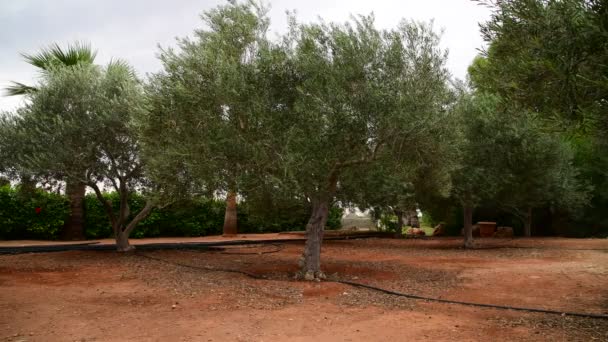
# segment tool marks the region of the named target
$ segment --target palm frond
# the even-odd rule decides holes
[[[97,53],[96,51],[92,50],[90,44],[82,42],[76,42],[70,45],[64,50],[56,43],[44,48],[37,54],[29,54],[21,53],[26,62],[44,71],[56,65],[63,66],[72,66],[80,63],[93,64]]]
[[[93,50],[88,43],[78,41],[70,45],[64,50],[56,43],[52,44],[46,48],[42,48],[40,52],[35,54],[31,54],[21,53],[26,62],[38,68],[44,72],[56,66],[60,67],[65,66],[73,66],[81,63],[86,64],[93,64],[96,57],[97,52]],[[11,82],[13,84],[4,89],[7,96],[25,95],[35,92],[37,88],[17,82]]]
[[[30,94],[37,91],[37,88],[30,86],[17,82],[10,82],[13,83],[9,86],[5,88],[5,90],[6,96],[10,96],[25,95]]]

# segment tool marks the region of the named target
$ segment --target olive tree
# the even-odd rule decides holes
[[[578,226],[596,226],[606,230],[608,226],[608,220],[604,209],[608,204],[608,172],[608,115],[608,63],[608,3],[604,0],[566,0],[558,1],[536,0],[478,0],[491,10],[489,20],[481,25],[481,32],[487,47],[468,70],[474,85],[478,90],[496,94],[512,104],[537,114],[544,123],[545,128],[564,133],[574,152],[574,157],[582,178],[594,186],[590,194],[590,205],[583,209],[580,218],[575,218]]]
[[[397,218],[397,232],[401,232],[404,223],[404,216],[417,206],[414,185],[408,171],[407,166],[401,165],[384,165],[379,161],[364,168],[350,172],[344,175],[340,183],[340,187],[337,196],[341,202],[359,208],[360,210],[371,209],[374,211],[374,216],[379,217],[383,215],[395,215]]]
[[[455,170],[452,177],[454,183],[453,196],[458,199],[463,207],[464,219],[464,247],[472,247],[472,219],[474,208],[481,205],[502,207],[523,221],[525,235],[530,236],[531,229],[532,209],[547,204],[556,204],[568,207],[573,212],[587,203],[588,187],[577,178],[578,172],[572,162],[572,155],[568,146],[558,135],[543,129],[543,125],[535,114],[505,102],[497,96],[479,92],[475,93],[462,93],[454,109],[460,120],[460,167]]]
[[[473,247],[472,226],[473,214],[475,207],[493,200],[500,189],[502,171],[499,166],[500,160],[499,144],[503,137],[508,137],[508,130],[505,129],[510,119],[499,114],[498,109],[499,98],[484,94],[473,94],[460,89],[459,99],[452,109],[459,120],[459,125],[455,127],[460,135],[458,141],[459,159],[459,166],[454,169],[452,176],[453,183],[452,196],[459,201],[463,209],[464,243],[465,248]]]
[[[302,260],[302,274],[307,280],[324,278],[320,266],[321,244],[330,206],[349,172],[362,170],[382,158],[393,164],[405,164],[414,169],[437,157],[427,147],[442,136],[449,113],[446,109],[448,73],[445,68],[446,53],[438,47],[439,38],[430,25],[403,21],[396,30],[382,31],[375,28],[373,18],[362,17],[345,24],[300,24],[290,16],[290,31],[277,42],[267,41],[265,34],[268,24],[264,10],[252,3],[242,4],[232,2],[203,15],[209,29],[196,31],[196,40],[179,40],[179,51],[165,50],[160,55],[165,69],[152,77],[150,88],[151,110],[141,122],[145,154],[154,175],[167,160],[170,165],[183,164],[188,175],[229,192],[241,187],[241,193],[250,193],[260,184],[271,184],[278,192],[306,198],[312,208],[307,227],[307,241]]]
[[[148,89],[151,105],[150,112],[141,124],[145,158],[149,161],[150,171],[156,181],[169,185],[179,180],[163,171],[166,165],[179,165],[182,172],[209,192],[216,190],[226,194],[225,235],[237,234],[236,200],[238,192],[242,191],[251,168],[256,144],[252,142],[261,136],[257,117],[259,112],[265,110],[264,93],[265,89],[259,86],[258,79],[263,76],[258,66],[258,54],[267,47],[266,32],[269,24],[265,8],[253,2],[241,3],[232,1],[227,4],[206,12],[201,16],[206,27],[195,31],[194,38],[178,39],[178,49],[163,49],[159,55],[164,69],[156,74],[152,75]]]
[[[451,187],[451,171],[456,166],[455,143],[456,136],[450,131],[444,130],[443,134],[438,134],[431,140],[427,141],[426,152],[433,155],[433,159],[427,158],[421,163],[412,164],[408,163],[399,164],[394,162],[391,154],[381,155],[375,162],[347,173],[342,178],[337,196],[341,203],[357,207],[361,209],[373,209],[377,216],[384,214],[397,216],[397,232],[400,232],[405,224],[414,227],[416,223],[412,218],[413,214],[417,220],[417,210],[420,205],[431,198],[445,198],[449,196]],[[444,127],[448,127],[451,118],[445,118]]]
[[[34,54],[22,54],[25,61],[38,69],[42,76],[47,75],[52,69],[73,67],[84,64],[93,64],[97,53],[86,43],[76,42],[64,48],[57,44],[53,44]],[[71,240],[84,239],[84,212],[83,202],[86,188],[86,184],[67,178],[65,180],[66,194],[70,201],[70,214],[61,235],[62,239]],[[58,178],[60,175],[36,174],[30,174],[16,163],[17,158],[7,158],[3,160],[6,167],[11,169],[12,179],[19,179],[23,187],[35,187],[37,181],[52,178]],[[26,149],[30,148],[18,140],[18,136],[9,131],[3,134],[3,138],[0,142],[0,150],[8,151],[12,156],[18,153],[26,153]],[[25,95],[26,99],[37,91],[37,87],[33,85],[27,85],[17,82],[13,82],[5,89],[7,96],[14,96]]]
[[[47,72],[24,108],[17,111],[12,122],[14,131],[21,136],[20,142],[29,146],[27,153],[19,154],[19,163],[32,172],[44,172],[61,175],[85,184],[91,188],[103,205],[113,228],[118,251],[126,251],[133,249],[128,240],[129,235],[136,225],[149,214],[155,203],[151,198],[140,212],[132,215],[127,202],[130,193],[138,189],[143,191],[148,189],[139,155],[139,146],[131,120],[146,110],[142,89],[132,69],[123,62],[115,61],[105,67],[83,64],[68,68],[55,68]],[[101,191],[112,187],[120,196],[119,209],[116,213]]]
[[[430,25],[404,21],[394,30],[382,31],[375,28],[373,17],[359,17],[346,24],[299,24],[292,18],[290,31],[279,47],[284,51],[286,62],[276,64],[287,84],[279,83],[283,96],[274,107],[279,109],[269,114],[274,119],[269,127],[273,141],[268,143],[277,174],[285,186],[292,187],[307,197],[312,206],[311,216],[306,227],[307,239],[301,262],[301,275],[308,280],[324,278],[320,258],[324,227],[327,221],[329,208],[344,181],[350,178],[349,173],[364,170],[381,159],[403,166],[402,171],[407,172],[408,167],[415,169],[427,161],[437,157],[427,147],[442,134],[448,113],[445,109],[446,101],[448,73],[445,68],[446,53],[438,47],[439,38]]]
[[[500,157],[499,168],[502,172],[501,181],[502,185],[495,202],[522,221],[524,229],[524,235],[528,237],[532,235],[532,209],[547,205],[563,208],[574,214],[587,205],[589,200],[588,196],[591,189],[586,183],[580,179],[578,170],[574,164],[572,149],[564,139],[557,134],[543,129],[543,125],[533,114],[524,112],[511,121],[511,125],[503,127],[511,132],[508,140],[502,141],[497,152]]]

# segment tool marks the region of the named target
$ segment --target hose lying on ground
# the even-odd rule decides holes
[[[204,267],[192,265],[185,264],[164,259],[150,256],[137,252],[136,251],[135,255],[145,258],[181,267],[207,271],[216,272],[235,273],[242,274],[254,279],[266,279],[265,277],[261,276],[251,273],[239,270],[231,269],[218,268],[208,267]]]
[[[602,314],[567,312],[534,308],[518,307],[448,300],[402,293],[356,282],[338,280],[334,282],[376,291],[384,293],[413,299],[480,307],[541,313],[603,319],[608,319],[608,315]],[[213,247],[231,246],[238,245],[271,244],[277,245],[282,242],[301,242],[305,239],[276,239],[274,240],[242,240],[211,242],[183,243],[156,243],[137,245],[137,250],[182,249],[209,249]],[[0,247],[0,254],[42,253],[47,252],[78,251],[112,251],[116,249],[115,245],[105,245],[93,242],[80,244],[7,247]],[[239,273],[255,279],[268,279],[262,276],[234,269],[221,269],[200,267],[174,262],[137,253],[139,256],[184,267],[203,270],[221,272]],[[323,240],[344,240],[377,237],[373,235],[359,236],[328,237]],[[505,246],[501,248],[553,249],[544,247],[509,247]],[[590,250],[605,251],[605,249],[568,249],[556,248],[562,250]],[[278,252],[278,249],[273,251],[250,253],[251,254],[262,254]],[[240,254],[238,253],[226,253],[230,254]]]
[[[604,319],[608,319],[608,315],[606,314],[583,313],[575,312],[560,311],[545,309],[501,305],[477,303],[444,299],[438,298],[415,295],[403,293],[361,283],[342,280],[336,280],[335,282],[357,287],[369,289],[387,294],[420,300],[431,301],[449,304],[454,304],[478,307],[490,308],[508,310],[532,312],[541,313],[562,315],[563,316],[571,316]]]
[[[220,253],[222,254],[235,255],[255,255],[270,254],[279,252],[283,250],[285,245],[276,243],[271,243],[267,245],[269,245],[274,247],[274,249],[266,251],[250,252],[229,252],[230,248],[218,247],[220,249]],[[251,245],[246,248],[259,248],[260,246],[255,245]],[[210,247],[210,250],[213,250],[214,247]],[[237,249],[239,249],[238,246]],[[240,247],[243,248],[245,247]]]
[[[164,249],[169,250],[192,249],[209,249],[209,247],[215,247],[264,244],[275,244],[293,242],[304,242],[305,238],[292,238],[288,239],[250,240],[211,241],[203,242],[160,243],[152,243],[135,245],[137,250],[159,250]],[[100,244],[97,242],[77,244],[53,245],[18,246],[10,247],[0,247],[0,254],[42,253],[51,252],[78,251],[115,251],[117,247],[113,244]],[[356,234],[358,235],[345,236],[325,237],[323,241],[350,240],[372,238],[383,236],[378,234]]]
[[[291,238],[287,239],[253,240],[242,240],[220,241],[167,243],[156,243],[140,244],[136,245],[136,249],[141,250],[158,250],[165,249],[169,250],[194,249],[208,250],[212,247],[235,246],[239,245],[274,244],[293,242],[304,242],[305,238]],[[113,244],[103,244],[96,241],[76,244],[50,245],[16,246],[8,247],[0,247],[0,254],[42,253],[51,252],[78,251],[115,251],[117,247]],[[581,248],[577,249],[573,248],[519,246],[508,246],[504,243],[496,246],[492,246],[472,248],[471,250],[496,249],[501,248],[526,249],[547,249],[585,251],[608,251],[608,249],[592,248]],[[324,241],[335,241],[386,237],[386,234],[378,233],[372,233],[338,236],[328,236],[324,237]]]
[[[563,316],[570,316],[600,319],[608,319],[608,314],[585,313],[551,310],[547,309],[533,308],[512,306],[478,303],[452,300],[430,297],[416,295],[403,293],[361,283],[344,280],[333,280],[329,282],[339,283],[355,287],[363,288],[391,295],[412,299],[437,302],[448,304],[453,304],[496,309],[551,314]],[[195,266],[149,256],[137,252],[136,255],[146,258],[174,265],[193,269],[197,269],[216,272],[239,273],[254,279],[262,279],[269,280],[268,278],[255,274],[243,271],[231,269],[216,268]]]

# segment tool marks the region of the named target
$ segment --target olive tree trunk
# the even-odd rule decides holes
[[[398,209],[396,209],[395,208],[394,213],[397,217],[397,233],[401,234],[404,225],[403,214],[404,214],[402,210]]]
[[[415,209],[413,210],[408,210],[409,224],[412,228],[420,228],[420,225],[417,210]]]
[[[463,206],[464,239],[464,248],[472,248],[473,246],[472,221],[473,211],[473,207],[469,205],[465,205]]]
[[[532,209],[533,208],[529,207],[526,212],[524,218],[524,236],[527,237],[531,237],[532,215]]]
[[[125,226],[127,215],[121,211],[119,219],[115,221],[115,225],[114,229],[117,251],[124,252],[131,251],[136,248],[129,243],[129,237],[131,233],[138,224],[147,217],[148,217],[154,206],[151,201],[148,201],[143,209]]]
[[[237,219],[237,211],[236,192],[232,191],[227,193],[226,202],[225,216],[223,228],[223,236],[234,236],[238,234]]]
[[[84,233],[84,200],[86,189],[86,184],[78,181],[72,181],[68,180],[66,183],[66,195],[69,199],[70,213],[60,237],[63,240],[82,240],[85,238]]]
[[[129,192],[125,183],[121,182],[119,189],[120,201],[119,212],[115,213],[111,203],[103,197],[103,194],[95,182],[92,181],[87,184],[95,191],[95,193],[98,199],[102,204],[111,223],[115,238],[117,251],[124,252],[131,251],[136,248],[129,243],[129,236],[136,226],[149,215],[155,206],[151,200],[147,201],[143,209],[137,213],[137,214],[129,223],[128,219],[130,216],[130,209],[128,204]]]
[[[117,251],[124,252],[126,252],[134,250],[135,248],[134,246],[130,244],[129,239],[129,234],[124,231],[120,230],[117,230],[115,234],[115,238]]]
[[[329,208],[329,199],[320,199],[313,202],[312,214],[306,226],[306,230],[307,238],[303,255],[300,261],[301,270],[301,274],[305,280],[319,280],[327,278],[321,270],[321,261],[320,256],[324,230],[328,218]]]

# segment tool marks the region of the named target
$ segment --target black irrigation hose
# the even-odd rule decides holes
[[[497,247],[495,248],[514,249],[530,249],[551,250],[576,251],[608,251],[608,249],[604,248],[571,248],[551,247],[549,246],[545,247],[523,246],[500,246],[502,247]],[[491,247],[489,248],[479,248],[482,249],[491,249]]]
[[[253,240],[212,241],[204,242],[159,243],[152,243],[135,245],[137,250],[171,250],[194,249],[207,249],[210,247],[265,244],[274,244],[296,242],[304,242],[305,238],[289,239]],[[62,245],[46,245],[28,246],[0,247],[0,254],[42,253],[51,252],[78,251],[115,251],[117,247],[113,244],[100,244],[97,242]],[[383,235],[377,234],[362,234],[358,235],[346,236],[324,237],[324,241],[362,239],[380,237]]]
[[[220,253],[222,254],[233,255],[255,255],[270,254],[279,252],[283,250],[284,249],[284,245],[283,244],[273,243],[268,244],[275,247],[273,250],[257,252],[229,252],[227,251],[229,250],[224,248]],[[252,245],[248,247],[246,248],[256,248],[260,246]]]
[[[416,295],[403,293],[361,283],[343,280],[335,280],[331,282],[346,284],[350,286],[363,288],[401,297],[412,299],[437,302],[441,303],[462,305],[496,309],[520,311],[558,315],[600,319],[608,319],[608,315],[604,314],[584,313],[576,312],[560,311],[545,309],[512,306],[489,304],[469,302],[444,299]],[[265,277],[243,271],[231,269],[213,268],[202,267],[179,263],[138,253],[135,254],[146,258],[178,266],[195,269],[218,272],[225,272],[242,274],[255,279],[267,279]]]
[[[33,253],[53,252],[57,252],[77,250],[116,250],[115,245],[102,245],[96,241],[94,242],[80,243],[76,244],[52,245],[40,245],[24,246],[4,247],[0,247],[0,254],[10,254]]]
[[[255,279],[266,279],[265,277],[261,276],[251,273],[239,270],[231,269],[204,267],[186,264],[181,263],[159,258],[154,257],[136,252],[135,255],[145,258],[165,263],[182,267],[213,272],[218,272],[233,273],[242,274]]]
[[[542,313],[601,319],[608,319],[608,315],[602,314],[571,312],[522,307],[517,307],[450,300],[402,293],[365,284],[342,280],[337,280],[336,282],[356,287],[364,288],[392,295],[413,299],[431,301],[449,304],[454,304],[499,309]],[[137,250],[180,249],[207,248],[211,247],[232,246],[237,245],[272,244],[276,245],[282,242],[300,242],[305,239],[278,239],[274,240],[241,240],[217,242],[193,243],[158,243],[138,245]],[[45,252],[55,252],[81,250],[93,250],[97,251],[110,250],[115,250],[115,245],[102,245],[94,242],[81,244],[63,245],[34,246],[12,247],[4,247],[0,248],[0,254],[40,253]],[[179,263],[153,257],[136,252],[138,256],[183,267],[210,271],[235,273],[242,274],[255,279],[266,279],[265,277],[243,271],[231,269],[223,269],[202,267]],[[377,237],[373,235],[362,235],[360,236],[332,237],[325,238],[324,240],[342,240]],[[597,250],[604,251],[604,249],[580,249],[583,250]],[[535,247],[513,247],[516,248],[537,248]],[[266,252],[273,253],[276,251]]]
[[[402,293],[370,285],[354,282],[342,280],[338,280],[333,282],[335,282],[376,291],[392,295],[413,299],[438,302],[449,304],[454,304],[478,307],[490,308],[506,310],[522,311],[539,313],[554,314],[564,316],[571,316],[601,319],[608,319],[608,314],[602,314],[586,313],[574,312],[560,311],[545,309],[512,306],[488,304],[469,302],[443,299]]]
[[[515,238],[510,238],[508,241],[498,244],[481,246],[466,248],[462,246],[457,247],[458,249],[467,250],[482,250],[505,249],[528,249],[551,250],[577,251],[604,251],[608,252],[608,248],[565,248],[550,246],[510,246],[509,244],[514,241],[519,240]],[[427,240],[432,240],[434,239],[431,237],[422,238],[418,237],[416,238],[405,238],[414,240],[418,239]],[[454,241],[462,241],[462,239],[454,239]]]
[[[486,244],[482,246],[473,247],[469,248],[465,248],[461,245],[456,248],[464,250],[482,250],[505,249],[528,249],[551,250],[578,251],[607,251],[608,253],[608,248],[564,248],[553,246],[514,246],[508,245],[514,241],[522,241],[517,238],[509,238],[508,240],[499,244]],[[452,241],[462,241],[462,239],[449,239]],[[433,240],[432,237],[428,237],[422,240]],[[416,240],[421,238],[415,238]]]
[[[209,249],[209,247],[215,247],[264,244],[272,244],[300,242],[305,241],[305,237],[299,238],[264,240],[243,240],[221,241],[195,242],[167,243],[153,243],[136,245],[136,249],[141,250],[160,250],[165,249],[169,250],[192,249]],[[85,242],[87,243],[56,245],[44,245],[24,246],[0,247],[0,254],[42,253],[49,252],[80,251],[112,251],[116,250],[115,244],[99,244],[99,242]],[[362,239],[382,237],[386,237],[386,234],[378,233],[368,233],[344,236],[328,236],[324,237],[324,241],[332,241]],[[528,247],[506,246],[503,244],[493,247],[472,248],[472,250],[495,249],[499,248],[530,249],[545,249],[595,251],[608,251],[608,249],[575,249],[544,247]]]

